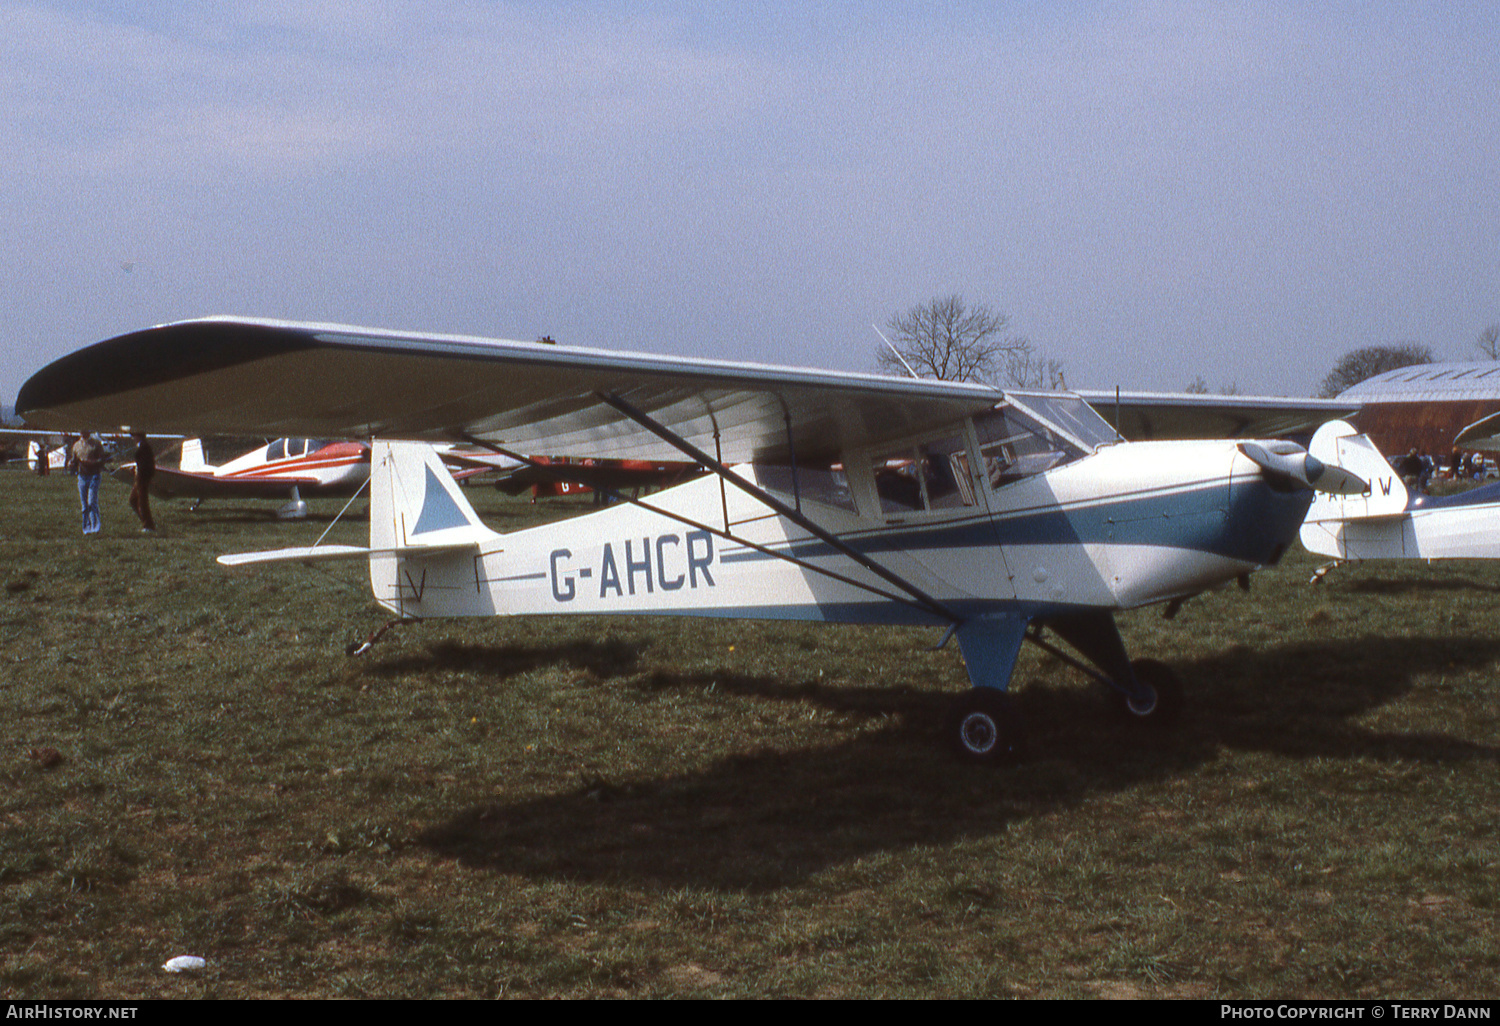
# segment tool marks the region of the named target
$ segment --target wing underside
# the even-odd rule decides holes
[[[453,336],[422,336],[343,326],[215,318],[149,328],[80,350],[40,370],[23,387],[16,406],[35,424],[197,433],[446,440],[469,435],[535,454],[676,460],[681,454],[621,411],[616,399],[723,461],[781,461],[794,448],[798,460],[833,459],[843,450],[907,437],[993,406],[1004,396],[989,386],[699,360]]]

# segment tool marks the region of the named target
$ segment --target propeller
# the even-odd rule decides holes
[[[1241,442],[1238,446],[1240,452],[1268,473],[1289,479],[1295,483],[1314,490],[1332,494],[1352,495],[1363,494],[1369,490],[1369,483],[1337,465],[1327,464],[1309,454],[1299,445],[1289,442],[1274,442],[1263,445],[1255,442]]]

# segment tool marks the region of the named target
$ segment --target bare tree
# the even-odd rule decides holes
[[[1028,343],[1024,349],[1013,349],[1006,354],[1005,384],[1018,388],[1057,390],[1067,390],[1063,361],[1056,359],[1043,359]]]
[[[1323,381],[1318,394],[1319,398],[1333,398],[1367,378],[1402,367],[1433,362],[1434,356],[1431,348],[1414,342],[1365,347],[1345,354]]]
[[[1500,324],[1491,324],[1480,333],[1476,344],[1486,358],[1493,361],[1500,360]]]
[[[1184,391],[1188,394],[1206,395],[1212,392],[1203,375],[1196,375],[1193,380],[1189,382]],[[1230,382],[1220,384],[1217,395],[1234,396],[1241,394],[1241,390],[1237,382]]]
[[[891,316],[888,324],[896,354],[882,346],[876,358],[881,369],[894,373],[905,373],[908,367],[919,376],[956,381],[993,381],[1000,373],[1030,372],[1034,349],[1027,338],[1008,335],[1009,317],[981,304],[970,310],[960,295],[934,299]]]

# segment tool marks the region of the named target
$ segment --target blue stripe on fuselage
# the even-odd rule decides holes
[[[1256,564],[1273,562],[1295,533],[1311,500],[1311,492],[1278,493],[1257,476],[1236,479],[1232,488],[1223,478],[1196,487],[1148,492],[1106,502],[1094,501],[1005,512],[993,517],[972,513],[960,519],[922,522],[846,534],[840,538],[863,554],[967,547],[1090,544],[1144,545],[1199,551]],[[834,548],[813,539],[768,547],[779,553],[806,560],[834,555]],[[725,563],[776,558],[747,548],[722,551],[720,561]]]

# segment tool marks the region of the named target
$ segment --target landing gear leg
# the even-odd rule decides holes
[[[1025,618],[1018,616],[971,619],[957,626],[956,632],[973,688],[954,701],[944,721],[943,735],[948,745],[960,759],[974,764],[991,766],[1011,764],[1020,758],[1022,733],[1021,722],[1013,701],[1006,692],[1028,624]]]
[[[1163,662],[1149,659],[1130,661],[1112,614],[1100,611],[1050,620],[1047,625],[1098,668],[1098,672],[1071,659],[1036,636],[1030,639],[1114,689],[1118,706],[1129,722],[1164,726],[1174,721],[1180,714],[1182,703],[1182,688],[1175,672]]]

